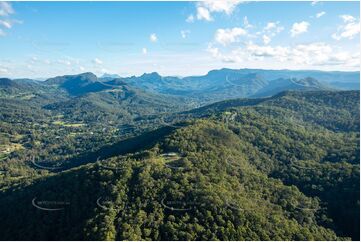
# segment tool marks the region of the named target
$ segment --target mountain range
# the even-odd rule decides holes
[[[219,70],[213,70],[202,76],[177,77],[171,76],[162,76],[155,72],[136,76],[122,78],[115,74],[105,74],[101,77],[98,77],[92,73],[85,73],[77,75],[69,75],[56,77],[48,79],[43,82],[26,79],[0,79],[0,87],[11,87],[11,90],[32,90],[36,89],[43,90],[49,87],[58,88],[71,96],[79,96],[91,93],[115,89],[120,89],[125,86],[138,90],[142,90],[148,93],[163,94],[187,98],[198,105],[202,105],[231,98],[262,97],[272,96],[282,91],[289,90],[359,90],[360,81],[359,72],[335,72],[313,71],[271,70],[245,69],[237,70],[224,68]]]

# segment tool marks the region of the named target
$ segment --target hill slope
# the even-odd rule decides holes
[[[194,240],[198,239],[209,240],[268,240],[272,239],[287,240],[333,240],[337,238],[333,232],[317,225],[315,212],[319,206],[317,200],[308,198],[294,187],[288,187],[276,180],[269,178],[253,167],[246,153],[238,151],[240,143],[232,132],[219,125],[208,122],[201,122],[176,133],[168,138],[161,146],[127,158],[118,157],[49,177],[42,178],[3,192],[0,199],[2,220],[1,227],[2,239],[48,239],[79,240],[88,239],[107,240],[111,239],[122,240],[138,240],[142,239],[165,240]],[[186,157],[178,161],[160,155],[164,152],[173,151],[176,146],[179,155]]]

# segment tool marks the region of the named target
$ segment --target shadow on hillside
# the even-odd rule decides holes
[[[175,127],[166,126],[161,128],[141,134],[141,135],[124,140],[123,140],[112,145],[109,145],[102,147],[96,151],[87,153],[84,153],[79,156],[73,158],[64,162],[64,166],[60,169],[55,170],[58,172],[66,170],[82,165],[90,163],[96,162],[98,158],[105,159],[115,156],[124,155],[128,153],[133,153],[142,150],[148,149],[152,147],[159,141],[167,135],[168,135],[176,129]]]

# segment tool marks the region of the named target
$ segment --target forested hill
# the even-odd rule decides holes
[[[357,132],[360,128],[359,119],[359,99],[360,95],[359,91],[312,91],[308,92],[290,91],[283,91],[272,97],[268,98],[235,99],[218,102],[192,110],[182,113],[185,115],[190,115],[198,117],[206,117],[239,108],[250,107],[260,109],[264,108],[269,112],[264,115],[271,115],[278,118],[293,120],[297,122],[307,121],[312,123],[313,125],[317,124],[330,129],[347,131],[350,130]],[[277,110],[282,113],[276,113]]]
[[[152,146],[130,152],[123,151],[123,156],[117,155],[104,159],[101,155],[97,162],[57,173],[47,173],[40,176],[24,177],[2,187],[0,191],[0,239],[5,240],[84,240],[302,240],[316,240],[359,239],[359,159],[359,92],[328,92],[285,92],[271,98],[250,100],[232,100],[222,102],[178,115],[183,122],[187,116],[188,123],[167,125],[168,132],[161,132]]]

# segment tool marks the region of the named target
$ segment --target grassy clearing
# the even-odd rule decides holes
[[[1,145],[0,148],[0,154],[9,154],[14,151],[22,149],[24,149],[24,148],[21,144],[15,143],[9,143],[11,144]],[[1,155],[0,158],[1,160]]]
[[[53,124],[56,125],[62,126],[65,127],[81,127],[85,125],[84,123],[66,123],[62,121],[54,121]]]

